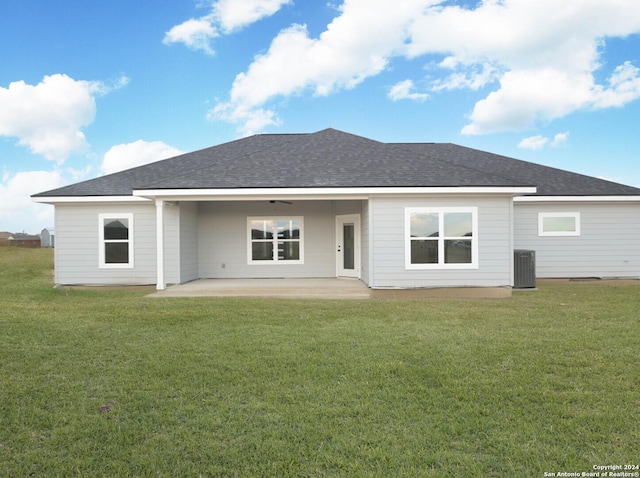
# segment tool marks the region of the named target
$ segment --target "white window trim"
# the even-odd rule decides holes
[[[553,236],[557,237],[564,236],[580,236],[581,232],[580,219],[580,212],[538,212],[538,236]],[[553,218],[555,217],[574,218],[575,224],[575,231],[544,231],[544,219],[549,218]]]
[[[249,265],[285,265],[304,264],[304,220],[302,216],[251,216],[247,218],[247,260]],[[274,254],[274,258],[271,260],[253,260],[252,253],[251,222],[256,220],[261,221],[295,220],[300,221],[300,227],[299,250],[300,260],[278,260],[277,254]],[[273,239],[274,251],[277,249],[277,230]]]
[[[478,207],[407,207],[405,210],[405,268],[408,270],[460,270],[479,269],[478,253],[479,249],[478,216]],[[439,214],[440,230],[443,231],[444,213],[472,213],[472,235],[471,240],[472,248],[471,252],[472,256],[472,262],[464,264],[457,263],[453,264],[448,264],[444,263],[444,247],[438,247],[439,256],[439,260],[438,264],[415,264],[411,263],[411,214],[416,212],[421,213],[435,213]],[[442,235],[438,240],[442,246],[447,237]]]
[[[104,269],[129,269],[134,267],[134,230],[133,213],[104,213],[99,215],[98,227],[99,231],[99,268]],[[128,259],[128,263],[106,263],[105,252],[104,226],[105,220],[112,220],[114,219],[127,219],[128,223],[129,236],[128,240],[122,240],[116,242],[127,242],[129,245],[128,251],[129,255]],[[117,241],[109,241],[113,243]]]

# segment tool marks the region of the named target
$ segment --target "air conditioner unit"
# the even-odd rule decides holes
[[[535,256],[535,251],[527,250],[514,250],[514,288],[518,289],[531,288],[536,288]]]

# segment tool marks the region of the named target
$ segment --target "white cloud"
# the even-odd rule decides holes
[[[226,33],[242,28],[261,19],[272,15],[277,12],[284,6],[292,3],[292,0],[219,0],[214,3],[213,10],[211,17],[215,20]]]
[[[261,19],[272,15],[279,11],[284,5],[290,4],[293,0],[218,0],[213,2],[211,12],[197,19],[190,19],[171,28],[165,35],[163,42],[165,44],[182,43],[192,50],[200,50],[209,55],[213,55],[215,52],[211,45],[211,41],[222,33],[227,34],[240,29]]]
[[[153,142],[148,142],[143,140],[139,140],[131,143],[122,144],[113,146],[105,153],[101,168],[103,174],[108,174],[120,171],[182,154],[183,152],[178,149],[159,141]]]
[[[261,131],[268,126],[276,126],[281,124],[274,111],[261,108],[248,108],[236,107],[231,103],[224,103],[218,105],[207,113],[207,118],[212,121],[219,120],[234,124],[240,124],[239,132],[241,136],[248,136]]]
[[[549,142],[548,138],[540,135],[536,135],[523,139],[518,145],[519,148],[534,150],[538,150],[543,148]]]
[[[548,121],[562,117],[578,109],[587,107],[592,100],[593,86],[593,76],[587,73],[578,75],[555,69],[534,69],[530,70],[509,71],[502,76],[499,89],[491,93],[476,104],[470,116],[471,123],[463,128],[463,134],[481,134],[509,130],[522,130],[533,126],[539,121]]]
[[[567,142],[569,136],[569,132],[565,132],[563,133],[559,133],[555,135],[553,141],[551,142],[551,146],[556,147],[561,145]]]
[[[556,134],[553,139],[540,135],[531,136],[524,139],[518,144],[519,148],[534,150],[538,150],[543,148],[548,145],[552,147],[557,147],[563,144],[568,140],[569,134],[568,132]]]
[[[47,75],[38,85],[30,85],[22,81],[11,82],[8,88],[0,87],[0,136],[17,137],[20,145],[28,147],[33,152],[59,164],[63,163],[71,154],[82,152],[89,147],[82,129],[94,121],[96,110],[95,98],[127,84],[128,79],[122,78],[111,84],[88,81],[77,81],[64,74]]]
[[[640,32],[640,3],[636,0],[617,0],[613,2],[593,0],[484,0],[473,8],[463,8],[441,0],[397,0],[391,4],[384,0],[346,0],[338,9],[338,15],[317,38],[310,38],[305,25],[295,25],[281,31],[273,40],[267,52],[257,56],[245,72],[238,74],[232,86],[229,99],[212,110],[210,116],[237,124],[241,130],[247,131],[249,121],[264,126],[277,123],[277,115],[270,102],[276,99],[309,92],[316,95],[326,95],[342,89],[353,88],[367,78],[383,72],[393,58],[402,57],[411,60],[442,55],[443,60],[436,64],[439,76],[432,79],[431,90],[435,92],[465,89],[478,90],[496,84],[492,91],[475,105],[463,133],[474,134],[529,128],[579,111],[623,105],[640,97],[640,71],[628,62],[613,70],[606,85],[597,84],[594,74],[602,68],[601,57],[608,37],[621,37]]]
[[[296,95],[309,91],[318,96],[328,95],[338,90],[354,88],[367,78],[378,74],[386,68],[390,59],[403,49],[403,35],[399,34],[406,26],[424,7],[423,2],[412,0],[398,0],[390,10],[387,0],[346,0],[339,9],[341,13],[317,39],[309,37],[306,25],[294,25],[280,32],[272,42],[267,52],[256,57],[246,73],[237,74],[232,87],[229,101],[218,105],[211,113],[211,117],[238,124],[241,132],[249,133],[248,122],[254,122],[254,116],[271,119],[267,124],[277,124],[277,116],[274,111],[264,107],[266,102],[276,97]]]
[[[101,81],[95,81],[89,82],[92,88],[92,92],[96,96],[104,96],[112,92],[120,89],[126,86],[130,83],[130,78],[123,76],[113,80],[107,82]]]
[[[592,105],[597,109],[613,107],[619,107],[629,102],[640,98],[640,69],[634,66],[628,61],[622,65],[618,66],[608,80],[609,88],[604,88],[597,86],[595,89],[595,98]]]
[[[432,87],[433,91],[453,90],[466,89],[477,90],[492,82],[496,81],[499,77],[499,71],[492,65],[488,63],[476,66],[464,67],[455,61],[453,62],[448,61],[451,57],[440,63],[440,67],[449,69],[460,70],[442,79],[434,80]]]
[[[512,0],[508,1],[485,1],[474,10],[455,7],[429,9],[410,27],[411,39],[407,44],[407,54],[411,57],[436,53],[448,54],[447,66],[454,65],[471,75],[480,65],[490,65],[500,76],[499,88],[477,103],[469,117],[471,121],[462,131],[466,134],[480,134],[506,130],[518,130],[535,126],[538,121],[549,121],[577,111],[611,103],[624,103],[638,98],[636,82],[639,74],[629,65],[615,71],[608,88],[595,84],[594,72],[600,68],[599,56],[605,45],[603,38],[621,36],[640,31],[640,3],[633,0],[622,0],[614,2],[601,2],[594,0],[567,0],[560,3],[552,0]]]
[[[640,70],[628,62],[616,68],[608,81],[609,87],[600,86],[595,83],[593,72],[587,71],[577,72],[555,69],[516,70],[505,73],[500,80],[500,89],[493,92],[476,104],[470,116],[472,122],[461,130],[465,134],[481,134],[507,130],[522,130],[533,126],[540,121],[548,121],[560,118],[579,110],[598,109],[622,106],[640,97]]]
[[[59,169],[53,171],[32,171],[20,172],[14,175],[5,173],[0,184],[0,222],[2,229],[11,232],[20,232],[24,231],[34,234],[38,233],[45,227],[53,225],[53,207],[32,203],[30,195],[56,188],[62,186],[65,182]]]
[[[388,97],[394,101],[402,100],[403,99],[407,99],[419,101],[423,101],[429,98],[429,94],[419,93],[413,92],[414,84],[412,80],[408,79],[395,84],[388,93]]]
[[[183,43],[189,48],[193,50],[200,50],[212,56],[214,52],[210,45],[210,40],[219,35],[210,21],[203,18],[201,19],[191,19],[173,27],[166,33],[163,43],[167,44],[178,43]]]

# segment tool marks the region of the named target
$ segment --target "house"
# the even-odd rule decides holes
[[[271,134],[257,135],[34,195],[33,201],[55,205],[55,283],[60,284],[129,285],[154,284],[159,289],[201,278],[285,278],[354,277],[375,289],[484,288],[510,292],[514,284],[514,249],[535,250],[537,277],[640,277],[640,189],[451,144],[410,144],[384,143],[331,129],[309,134]]]
[[[55,231],[53,227],[47,227],[42,230],[40,235],[41,241],[41,247],[55,247]]]
[[[13,247],[34,248],[40,247],[40,236],[25,234],[27,233],[14,233],[9,236],[7,241],[9,246]]]

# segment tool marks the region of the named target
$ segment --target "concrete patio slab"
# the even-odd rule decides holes
[[[357,279],[339,278],[318,278],[316,279],[202,279],[180,285],[171,286],[162,291],[157,291],[149,295],[149,297],[260,297],[285,298],[349,299],[367,299],[371,297],[370,290],[363,282]]]

